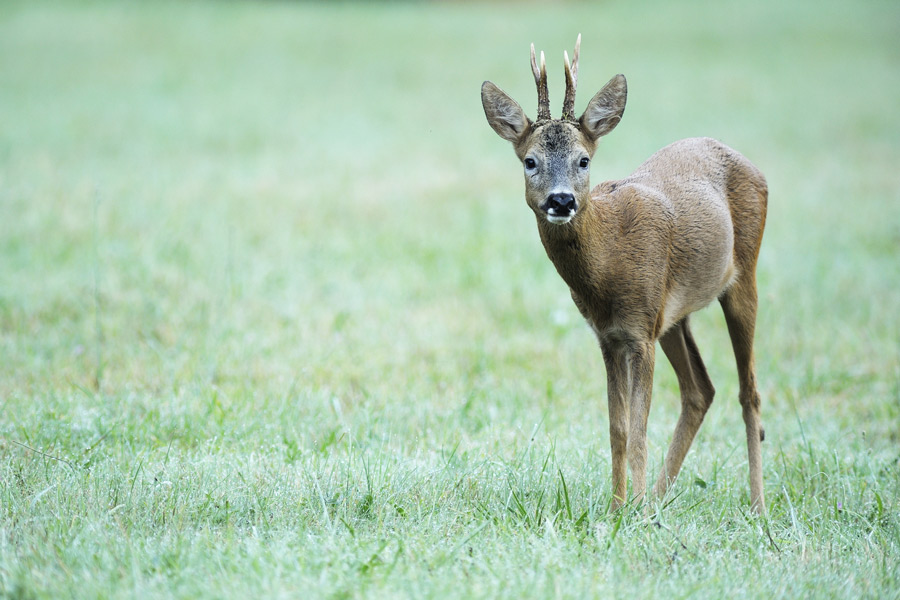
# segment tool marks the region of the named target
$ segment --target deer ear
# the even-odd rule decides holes
[[[625,108],[627,93],[626,79],[621,73],[611,79],[591,100],[580,119],[581,126],[594,140],[612,131],[621,119]]]
[[[481,92],[483,108],[489,124],[499,136],[515,144],[521,137],[528,127],[530,123],[519,104],[489,80],[482,84]]]

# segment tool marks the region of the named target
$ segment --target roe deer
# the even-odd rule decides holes
[[[678,141],[658,151],[626,178],[589,187],[589,165],[599,138],[614,129],[622,117],[626,101],[626,79],[617,74],[590,101],[580,119],[573,117],[580,42],[579,34],[571,65],[565,52],[566,90],[561,119],[551,119],[544,54],[538,67],[532,43],[531,62],[539,98],[537,121],[530,121],[518,103],[488,80],[481,85],[482,103],[489,124],[499,136],[511,142],[524,167],[526,202],[535,214],[542,244],[561,277],[568,285],[575,304],[597,336],[607,371],[613,494],[611,509],[617,509],[627,500],[626,457],[632,474],[632,499],[642,501],[646,487],[646,435],[657,340],[676,372],[681,398],[681,412],[654,493],[660,498],[676,477],[715,393],[690,329],[688,316],[718,298],[724,312],[736,360],[749,458],[750,504],[757,513],[765,514],[760,442],[764,439],[754,365],[753,344],[757,307],[756,266],[766,218],[767,186],[764,176],[747,158],[716,140],[700,137]]]

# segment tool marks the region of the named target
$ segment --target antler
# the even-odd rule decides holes
[[[576,41],[572,62],[570,66],[568,55],[566,51],[564,52],[566,83],[566,89],[562,112],[562,119],[575,120],[574,111],[574,106],[577,84],[578,64],[581,38],[581,34],[579,34]]]
[[[537,120],[539,121],[551,119],[549,104],[549,99],[545,60],[543,50],[541,54],[540,69],[538,69],[535,54],[534,44],[532,42],[531,47],[531,63],[538,93],[538,107]]]

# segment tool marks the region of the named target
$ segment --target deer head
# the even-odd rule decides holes
[[[538,92],[538,113],[535,122],[528,118],[518,103],[489,80],[482,84],[482,103],[489,124],[499,136],[511,142],[524,168],[526,188],[526,202],[539,218],[556,225],[564,225],[572,221],[590,197],[589,168],[599,138],[613,130],[620,120],[624,111],[627,93],[625,76],[619,74],[612,78],[591,100],[580,118],[574,118],[574,102],[577,83],[578,63],[581,36],[578,35],[571,65],[564,51],[566,90],[561,119],[552,119],[550,114],[545,59],[541,51],[539,68],[532,43],[531,50],[531,64]]]

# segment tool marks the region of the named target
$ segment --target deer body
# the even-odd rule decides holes
[[[721,296],[739,273],[728,189],[729,179],[752,176],[757,183],[749,199],[736,198],[732,201],[758,203],[758,190],[765,190],[765,182],[745,158],[712,139],[690,139],[674,143],[657,153],[628,178],[599,184],[569,225],[559,227],[537,216],[538,229],[547,254],[572,291],[586,319],[597,333],[617,330],[635,337],[642,335],[656,339],[677,322]],[[729,158],[737,172],[732,174],[721,165],[718,154]]]
[[[532,62],[541,104],[537,123],[527,118],[517,104],[489,81],[481,89],[487,119],[498,134],[512,142],[525,168],[526,200],[536,216],[540,238],[551,261],[569,287],[574,302],[598,338],[607,370],[614,509],[627,500],[626,459],[632,473],[632,497],[642,499],[646,488],[646,433],[657,340],[672,364],[680,384],[682,412],[654,491],[661,496],[674,480],[715,393],[689,328],[689,315],[719,298],[723,307],[736,358],[748,448],[752,507],[765,512],[761,470],[759,407],[752,348],[757,303],[755,268],[765,222],[767,189],[764,176],[741,154],[710,138],[692,138],[673,143],[657,152],[624,180],[604,182],[590,190],[587,167],[599,137],[614,129],[624,110],[626,92],[624,76],[616,76],[592,99],[580,120],[571,119],[579,45],[571,67],[566,56],[567,91],[562,120],[551,120],[546,102],[546,75],[542,57],[539,71],[532,50]]]

